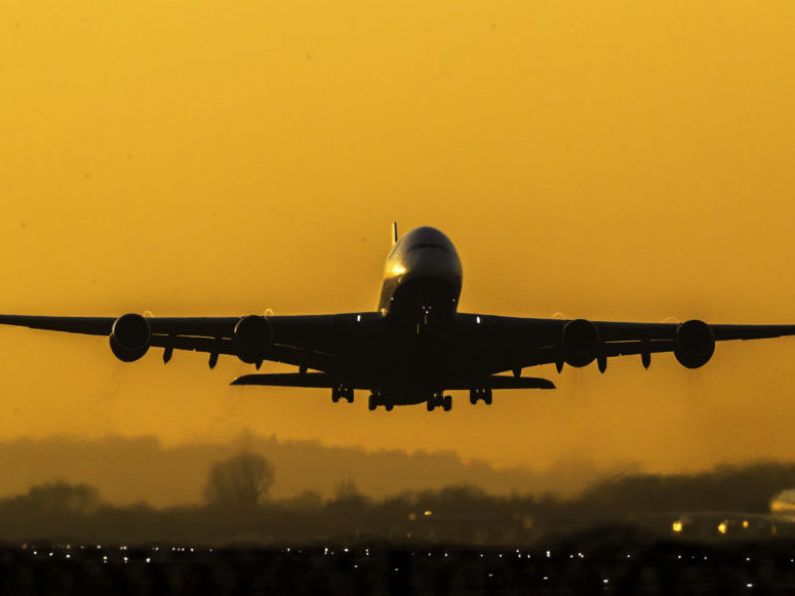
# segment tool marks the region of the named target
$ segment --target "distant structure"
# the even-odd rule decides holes
[[[772,515],[780,518],[789,522],[795,522],[795,489],[786,489],[776,494],[770,502],[770,511]]]

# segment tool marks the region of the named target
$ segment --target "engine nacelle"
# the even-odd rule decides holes
[[[698,368],[706,364],[712,357],[715,347],[715,340],[713,332],[710,326],[701,320],[691,320],[677,325],[674,346],[674,354],[679,363],[688,368]]]
[[[263,354],[270,346],[273,340],[273,330],[270,322],[266,317],[254,315],[249,315],[241,318],[234,327],[234,337],[239,349],[239,356],[242,361],[249,363],[254,363],[261,359]]]
[[[590,321],[583,319],[576,319],[565,324],[562,331],[562,340],[563,354],[565,362],[574,367],[584,367],[594,361],[599,354],[601,346],[601,340],[598,328]]]
[[[124,362],[132,362],[138,360],[146,354],[150,346],[151,338],[151,327],[147,319],[142,315],[131,313],[120,317],[114,322],[110,336],[110,344],[113,354],[120,360]]]

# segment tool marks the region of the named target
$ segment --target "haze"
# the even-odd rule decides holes
[[[463,311],[657,321],[670,317],[741,323],[795,323],[794,209],[795,41],[792,32],[795,4],[737,2],[359,2],[31,2],[5,1],[0,21],[0,233],[5,258],[0,263],[0,312],[34,314],[114,315],[149,310],[158,315],[292,314],[373,310],[392,219],[404,230],[423,223],[440,227],[455,241],[464,263]],[[115,361],[105,339],[0,329],[0,441],[53,437],[155,436],[167,445],[227,439],[246,432],[369,449],[450,450],[500,466],[522,465],[545,470],[563,459],[586,457],[601,468],[633,462],[652,472],[690,471],[729,461],[791,459],[795,340],[719,345],[712,363],[697,372],[684,370],[669,356],[656,357],[646,373],[637,357],[612,360],[607,371],[535,369],[558,383],[558,392],[497,394],[491,409],[459,399],[449,415],[418,407],[368,413],[362,391],[354,405],[332,404],[326,392],[228,387],[228,381],[250,368],[227,356],[210,372],[204,356],[180,353],[164,368],[158,350],[131,366]]]

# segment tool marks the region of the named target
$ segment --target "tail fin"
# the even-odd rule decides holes
[[[397,242],[398,240],[398,226],[396,221],[393,221],[391,227],[391,237],[393,247]]]

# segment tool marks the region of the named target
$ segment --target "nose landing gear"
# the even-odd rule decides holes
[[[332,388],[332,400],[335,404],[341,400],[339,399],[345,399],[349,403],[353,403],[354,399],[354,391],[352,387],[342,386],[343,385]]]

